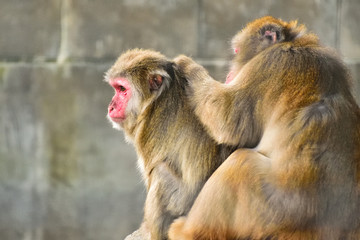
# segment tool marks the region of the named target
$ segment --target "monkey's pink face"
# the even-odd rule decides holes
[[[114,122],[120,123],[121,122],[126,118],[126,108],[130,99],[132,94],[131,87],[127,79],[119,77],[119,78],[112,79],[109,83],[114,88],[115,92],[115,94],[110,103],[108,107],[108,117]]]
[[[233,74],[233,70],[231,70],[228,74],[226,78],[225,84],[229,84],[234,78]]]
[[[225,84],[229,84],[234,78],[234,70],[230,70],[230,71],[227,76],[226,79]],[[237,53],[238,55],[239,49],[238,47],[234,47],[234,52],[235,56]]]

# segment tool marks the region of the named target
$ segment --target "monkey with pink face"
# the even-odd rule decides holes
[[[147,50],[135,49],[126,52],[120,56],[113,66],[107,71],[105,79],[115,90],[115,94],[108,107],[108,118],[115,128],[123,130],[128,140],[134,144],[138,155],[138,164],[141,170],[147,189],[143,224],[140,230],[143,239],[166,239],[169,226],[176,218],[186,215],[203,185],[215,169],[229,156],[233,149],[225,145],[217,144],[208,134],[189,104],[185,92],[187,81],[179,71],[175,63],[157,52]]]
[[[250,23],[234,37],[232,42],[235,53],[230,72],[225,84],[213,80],[204,68],[186,56],[181,56],[173,60],[189,82],[188,95],[195,112],[212,137],[220,144],[227,144],[239,147],[212,175],[202,189],[187,216],[176,220],[171,226],[169,232],[170,239],[175,240],[242,239],[325,240],[360,240],[360,109],[351,93],[349,73],[335,52],[321,45],[316,35],[307,32],[304,25],[298,25],[296,21],[288,22],[268,16],[256,20]]]

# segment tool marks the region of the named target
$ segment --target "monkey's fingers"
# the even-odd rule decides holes
[[[191,83],[204,81],[208,76],[208,72],[207,71],[204,67],[197,63],[189,57],[188,57],[184,55],[180,55],[174,59],[174,61],[177,66],[179,70],[187,80],[187,81]]]
[[[179,71],[183,73],[186,79],[187,78],[189,81],[189,76],[191,76],[194,70],[193,68],[198,65],[198,64],[189,57],[188,57],[184,55],[180,55],[174,59],[174,61],[177,66],[179,70]]]
[[[184,55],[181,55],[177,56],[174,60],[174,61],[180,68],[188,66],[190,64],[195,63],[191,58]]]

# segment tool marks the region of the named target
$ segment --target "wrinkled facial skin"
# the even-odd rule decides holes
[[[109,84],[114,88],[115,92],[115,94],[112,99],[108,107],[108,118],[112,121],[117,123],[121,123],[126,117],[126,109],[129,101],[132,95],[132,91],[129,82],[126,78],[122,78],[121,77],[110,80]]]

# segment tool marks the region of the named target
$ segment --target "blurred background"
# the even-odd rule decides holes
[[[123,134],[113,129],[106,119],[107,105],[114,91],[102,81],[104,73],[122,52],[133,47],[150,48],[160,51],[171,58],[179,54],[190,55],[206,67],[213,76],[224,80],[232,51],[229,44],[232,36],[248,22],[265,15],[271,15],[287,20],[297,19],[306,24],[309,30],[318,34],[323,44],[336,48],[350,68],[354,78],[354,94],[360,103],[360,0],[350,0],[162,0],[0,0],[0,224],[0,240],[120,240],[137,228],[142,218],[145,192],[141,178],[136,168],[136,155],[132,146],[124,142]]]

